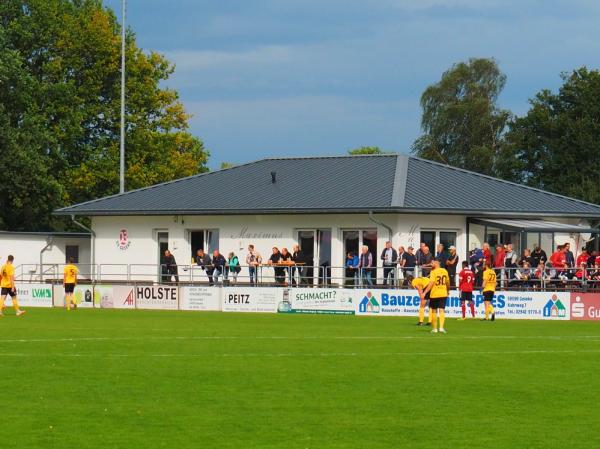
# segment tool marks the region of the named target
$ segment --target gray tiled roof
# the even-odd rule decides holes
[[[205,214],[364,212],[440,212],[491,215],[498,214],[600,217],[600,206],[568,198],[409,156],[392,154],[392,155],[297,158],[270,158],[222,170],[201,174],[60,209],[55,213],[63,215],[114,215]],[[272,183],[271,172],[276,172],[276,182]]]

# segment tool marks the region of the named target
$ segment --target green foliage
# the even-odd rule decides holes
[[[235,166],[236,165],[230,162],[222,162],[220,165],[220,169],[226,169],[231,168]]]
[[[598,185],[600,178],[600,71],[590,70],[584,67],[576,70],[569,74],[562,74],[563,84],[556,95],[547,89],[539,92],[531,102],[531,108],[525,116],[517,119],[512,123],[507,138],[511,157],[519,163],[506,175],[514,180],[523,182],[529,185],[595,203],[600,203],[600,189]]]
[[[424,134],[415,141],[412,150],[417,156],[486,174],[494,174],[498,160],[502,151],[502,137],[510,116],[510,112],[498,108],[497,99],[505,84],[506,78],[493,59],[472,59],[456,64],[443,74],[439,82],[427,88],[420,99],[423,110],[421,125]]]
[[[363,146],[354,149],[348,150],[348,154],[353,155],[360,155],[381,154],[390,154],[387,152],[385,152],[378,147],[376,146]]]
[[[4,227],[17,230],[43,229],[58,224],[49,218],[48,212],[56,207],[108,195],[118,191],[120,114],[120,27],[114,14],[103,6],[100,0],[4,0],[0,4],[0,143],[11,151],[10,163],[16,168],[3,188],[2,203],[15,209],[1,208],[0,215]],[[132,189],[204,171],[208,154],[201,141],[187,132],[189,119],[175,91],[160,86],[173,72],[174,68],[163,56],[153,52],[146,53],[137,47],[133,33],[129,30],[126,45],[127,68],[126,73],[127,108],[126,113],[126,188]],[[32,221],[28,210],[38,218]]]

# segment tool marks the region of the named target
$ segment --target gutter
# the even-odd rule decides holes
[[[370,221],[387,229],[388,231],[389,236],[388,240],[392,243],[392,239],[393,231],[391,227],[381,221],[374,218],[373,211],[370,210],[368,213],[368,217]]]
[[[95,282],[95,267],[96,269],[95,262],[95,249],[96,235],[94,231],[90,228],[79,222],[75,219],[75,215],[71,215],[71,219],[73,223],[91,234],[91,239],[91,278],[92,282]]]

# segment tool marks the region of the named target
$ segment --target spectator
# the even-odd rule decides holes
[[[196,257],[196,264],[201,267],[204,272],[206,273],[210,286],[214,285],[213,284],[213,268],[210,256],[205,253],[203,249],[198,249]]]
[[[531,279],[533,276],[533,274],[530,263],[528,261],[524,261],[522,267],[514,272],[514,277],[520,281],[522,286],[527,288],[531,286]]]
[[[417,258],[416,262],[419,267],[420,265],[421,271],[421,276],[425,277],[429,276],[432,267],[433,257],[428,246],[426,244],[422,244],[423,246],[419,249],[420,253],[417,254]]]
[[[277,247],[273,247],[272,254],[269,259],[268,262],[269,265],[274,267],[274,275],[276,284],[285,284],[285,268],[280,266],[281,260],[281,253]]]
[[[237,257],[233,251],[228,254],[227,267],[226,272],[228,276],[228,281],[232,284],[236,284],[237,280],[237,276],[241,270],[241,269],[238,257]]]
[[[483,268],[486,262],[484,250],[482,249],[476,248],[471,251],[469,258],[469,262],[472,270],[475,276],[475,286],[482,286],[482,278]]]
[[[281,251],[280,263],[283,265],[287,265],[288,266],[283,268],[284,272],[284,274],[289,280],[291,277],[291,267],[294,263],[292,259],[292,255],[288,250],[287,248],[283,247]],[[285,282],[287,283],[287,279]]]
[[[536,261],[531,255],[531,250],[526,248],[526,250],[525,248],[521,257],[518,261],[518,265],[522,267],[525,262],[529,263],[530,267],[538,266],[537,265]]]
[[[492,264],[493,263],[491,250],[490,247],[489,243],[485,242],[484,242],[482,246],[482,250],[483,260],[482,259],[480,268],[482,272],[484,268],[486,263]]]
[[[163,283],[166,279],[167,282],[179,282],[177,264],[174,256],[169,249],[165,250],[162,264],[163,268],[163,272],[165,276],[163,276]]]
[[[304,254],[299,245],[294,245],[293,250],[292,256],[292,260],[295,265],[291,267],[292,273],[292,285],[296,285],[296,274],[297,272],[298,282],[297,280],[298,285],[306,285],[306,278],[305,274],[307,269],[306,267],[309,263],[306,256]]]
[[[564,252],[567,265],[570,269],[576,267],[575,263],[575,259],[573,254],[571,250],[570,249],[570,243],[566,243],[562,246],[564,247]]]
[[[595,266],[597,261],[600,260],[599,252],[597,251],[592,251],[592,252],[587,262],[587,264],[589,267],[593,267]]]
[[[254,245],[250,244],[248,247],[248,253],[246,257],[246,263],[248,266],[249,271],[250,283],[253,286],[258,283],[258,268],[262,262],[262,257],[258,251],[256,251]]]
[[[440,243],[440,244],[437,245],[435,257],[437,259],[439,259],[441,268],[445,268],[446,266],[447,255],[445,251],[444,245]]]
[[[383,284],[388,286],[388,277],[390,280],[390,285],[394,285],[394,273],[398,258],[398,254],[396,250],[392,247],[392,243],[389,241],[387,241],[383,250],[381,254],[380,258],[383,262]]]
[[[578,270],[576,271],[575,276],[579,281],[582,281],[589,280],[590,276],[589,277],[590,273],[587,269],[587,263],[582,261],[578,267]]]
[[[581,263],[585,263],[587,267],[590,256],[587,250],[584,246],[581,250],[581,254],[577,257],[576,264],[577,267],[581,267]]]
[[[500,276],[501,270],[504,266],[505,262],[505,251],[503,245],[499,244],[496,246],[496,250],[493,261],[493,266],[495,270],[498,277]]]
[[[450,286],[455,288],[456,284],[456,273],[459,260],[459,257],[456,250],[456,247],[453,245],[449,247],[449,254],[447,260],[446,258],[445,267],[448,272],[450,279]]]
[[[535,264],[531,266],[537,266],[541,263],[545,264],[548,260],[547,254],[546,254],[544,250],[543,251],[539,245],[540,244],[536,244],[534,248],[534,250],[531,255],[533,257]]]
[[[219,250],[214,250],[212,259],[213,273],[213,282],[216,286],[219,281],[219,277],[223,275],[226,268],[227,262],[223,255],[220,254]]]
[[[352,252],[348,252],[347,255],[345,267],[345,276],[346,280],[345,284],[348,286],[358,286],[358,275],[359,261],[359,257]]]
[[[511,279],[515,277],[515,273],[517,266],[517,255],[513,248],[513,245],[510,243],[506,245],[506,250],[504,256],[504,260],[505,276],[507,279]]]
[[[414,248],[411,246],[409,246],[406,253],[403,254],[403,257],[401,262],[401,266],[403,270],[405,280],[408,276],[414,276],[414,274],[416,263],[416,257],[414,253]]]
[[[368,246],[364,245],[361,250],[361,254],[359,258],[359,267],[362,284],[365,285],[372,286],[373,282],[371,276],[372,275],[371,270],[373,266],[373,258]]]
[[[550,256],[550,262],[552,266],[557,272],[559,274],[567,269],[568,265],[566,260],[565,249],[563,245],[559,245],[554,253]]]

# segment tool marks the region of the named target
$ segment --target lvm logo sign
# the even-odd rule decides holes
[[[380,304],[376,299],[371,292],[368,292],[359,303],[359,312],[362,313],[372,314],[376,314],[380,312]]]

